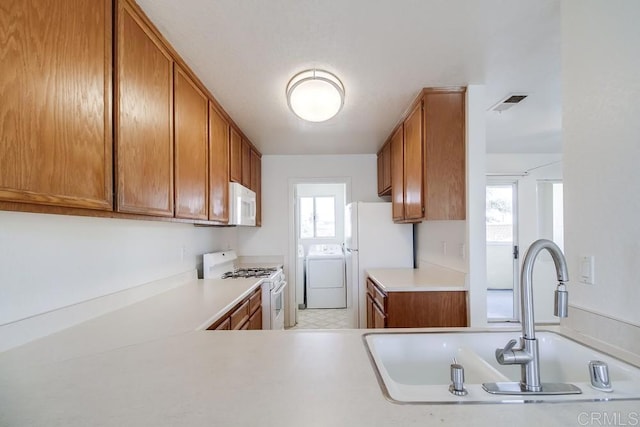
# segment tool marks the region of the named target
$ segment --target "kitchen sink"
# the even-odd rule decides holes
[[[640,399],[640,368],[634,366],[554,332],[542,331],[536,333],[539,343],[541,381],[549,383],[571,383],[581,390],[581,394],[559,395],[514,395],[490,394],[482,388],[483,383],[519,382],[521,377],[520,365],[501,365],[496,361],[495,350],[502,347],[509,339],[518,337],[518,332],[500,332],[367,333],[362,337],[383,393],[389,400],[399,403],[479,403],[591,401]],[[612,391],[608,392],[591,387],[589,362],[594,360],[602,361],[607,364]],[[456,363],[464,367],[466,395],[460,396],[450,393],[451,375],[450,368],[455,359]]]

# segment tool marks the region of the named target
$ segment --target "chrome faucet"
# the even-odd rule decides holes
[[[534,262],[541,251],[546,248],[554,260],[558,283],[555,293],[554,315],[558,317],[567,317],[568,311],[568,295],[565,284],[568,280],[568,271],[565,258],[560,249],[554,242],[544,239],[536,240],[529,248],[524,259],[521,275],[520,299],[522,331],[519,347],[515,347],[518,342],[514,339],[510,340],[504,348],[495,350],[496,360],[502,365],[521,364],[521,383],[488,383],[482,385],[487,392],[499,394],[566,394],[581,393],[580,389],[570,384],[547,383],[541,385],[540,376],[538,342],[535,336],[535,326],[533,306],[533,296],[532,281]]]

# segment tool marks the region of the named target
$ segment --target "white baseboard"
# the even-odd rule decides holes
[[[124,290],[85,301],[40,314],[0,326],[0,352],[25,344],[29,342],[60,331],[91,319],[140,301],[185,284],[197,279],[197,271],[193,270],[140,285]]]

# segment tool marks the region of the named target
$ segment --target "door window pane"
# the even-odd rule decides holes
[[[512,186],[487,186],[486,209],[486,238],[488,242],[513,242],[513,216],[512,193]]]
[[[300,238],[314,238],[314,202],[313,197],[300,197]]]

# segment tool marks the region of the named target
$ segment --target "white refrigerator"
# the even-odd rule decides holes
[[[413,224],[395,224],[392,219],[392,205],[388,202],[355,202],[347,205],[345,227],[345,243],[347,287],[348,291],[347,300],[347,306],[352,309],[353,320],[355,327],[366,328],[366,282],[365,271],[369,269],[384,268],[414,268]]]

